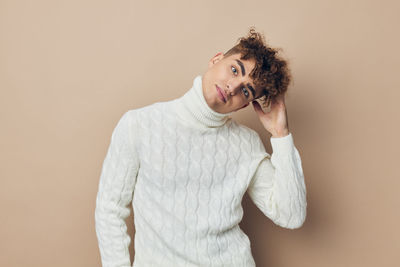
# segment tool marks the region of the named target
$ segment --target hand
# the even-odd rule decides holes
[[[272,134],[272,137],[283,137],[289,134],[289,129],[288,124],[287,113],[285,103],[284,95],[282,94],[277,97],[276,99],[271,101],[271,108],[269,112],[264,112],[260,104],[256,100],[252,101],[253,107],[265,129]]]

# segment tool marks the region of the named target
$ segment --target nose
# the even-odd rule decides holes
[[[228,96],[235,95],[237,91],[242,85],[243,84],[241,80],[237,79],[232,79],[227,82],[226,90],[227,88],[226,92]]]

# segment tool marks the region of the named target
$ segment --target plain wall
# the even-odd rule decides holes
[[[307,220],[300,229],[291,230],[278,227],[258,210],[246,193],[243,203],[245,214],[240,225],[250,238],[254,257],[258,266],[284,267],[397,266],[400,243],[398,190],[400,185],[398,148],[400,83],[399,78],[400,60],[398,27],[400,23],[398,12],[400,5],[397,1],[310,1],[126,1],[21,1],[1,0],[0,5],[0,178],[0,266],[72,266],[77,267],[100,266],[100,256],[94,226],[94,208],[101,168],[110,140],[112,130],[125,111],[161,101],[171,100],[184,94],[191,87],[194,76],[204,73],[209,59],[220,51],[225,52],[252,26],[264,34],[269,45],[282,48],[281,54],[289,61],[294,80],[286,97],[289,127],[301,156],[307,189]],[[268,151],[272,152],[269,137],[250,105],[233,116],[237,121],[257,130]],[[132,215],[128,221],[130,235],[134,234]],[[134,251],[133,240],[130,247],[132,260]]]

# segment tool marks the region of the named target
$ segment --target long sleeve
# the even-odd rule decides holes
[[[127,206],[132,201],[136,178],[139,167],[139,163],[132,135],[132,131],[133,114],[128,111],[121,117],[113,131],[111,137],[111,141],[105,158],[103,162],[96,201],[95,218],[95,226],[100,252],[102,264],[103,267],[131,267],[130,261],[129,246],[131,239],[127,233],[127,228],[125,220],[130,215],[130,210]]]
[[[269,218],[276,224],[282,227],[292,229],[298,228],[302,226],[306,217],[306,190],[300,155],[294,144],[292,135],[290,132],[287,136],[270,139],[273,152],[271,156],[266,156],[260,163],[249,185],[248,190],[249,196],[258,208]]]

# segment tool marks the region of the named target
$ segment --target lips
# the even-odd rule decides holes
[[[225,102],[226,102],[226,97],[222,90],[216,85],[216,89],[221,99]]]

